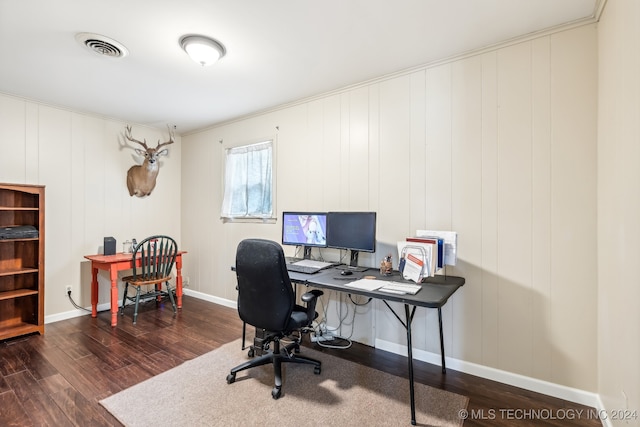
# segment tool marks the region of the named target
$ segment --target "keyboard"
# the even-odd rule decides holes
[[[287,270],[291,272],[295,272],[308,274],[312,274],[329,267],[335,264],[334,263],[326,262],[305,259],[287,265]]]
[[[394,282],[386,282],[382,287],[378,288],[378,292],[379,291],[397,294],[407,294],[414,295],[421,290],[421,285],[417,284],[402,283]]]

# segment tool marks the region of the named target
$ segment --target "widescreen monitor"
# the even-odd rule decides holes
[[[345,212],[331,212],[327,213],[327,232],[326,241],[328,247],[342,249],[346,249],[351,251],[351,255],[350,266],[357,266],[358,253],[361,251],[368,252],[375,252],[376,240],[376,212]]]
[[[304,246],[305,259],[309,257],[311,247],[327,247],[326,235],[327,217],[326,213],[314,212],[283,212],[282,231],[282,244],[287,245]]]

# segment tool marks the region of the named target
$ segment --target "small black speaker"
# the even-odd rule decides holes
[[[116,240],[112,237],[104,237],[104,255],[114,255],[116,252]]]

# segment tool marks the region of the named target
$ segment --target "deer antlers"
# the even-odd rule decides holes
[[[146,144],[146,138],[144,141],[140,141],[132,137],[131,132],[131,126],[126,124],[126,131],[125,136],[129,141],[137,143],[143,146],[145,151],[150,149]],[[168,124],[167,126],[169,133],[169,140],[162,143],[161,144],[159,139],[157,145],[154,150],[158,150],[160,147],[171,144],[175,142],[174,138],[174,134],[172,130]]]

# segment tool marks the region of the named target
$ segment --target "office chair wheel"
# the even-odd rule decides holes
[[[321,367],[317,366],[315,367],[314,368],[314,374],[319,375],[321,372]]]
[[[253,358],[255,354],[253,347],[252,349],[251,347],[248,351],[248,356],[249,358]]]
[[[230,384],[234,383],[236,378],[235,374],[231,373],[227,376],[226,380],[228,384]]]
[[[272,390],[272,395],[273,399],[279,399],[281,396],[281,388],[277,387],[274,387]]]

